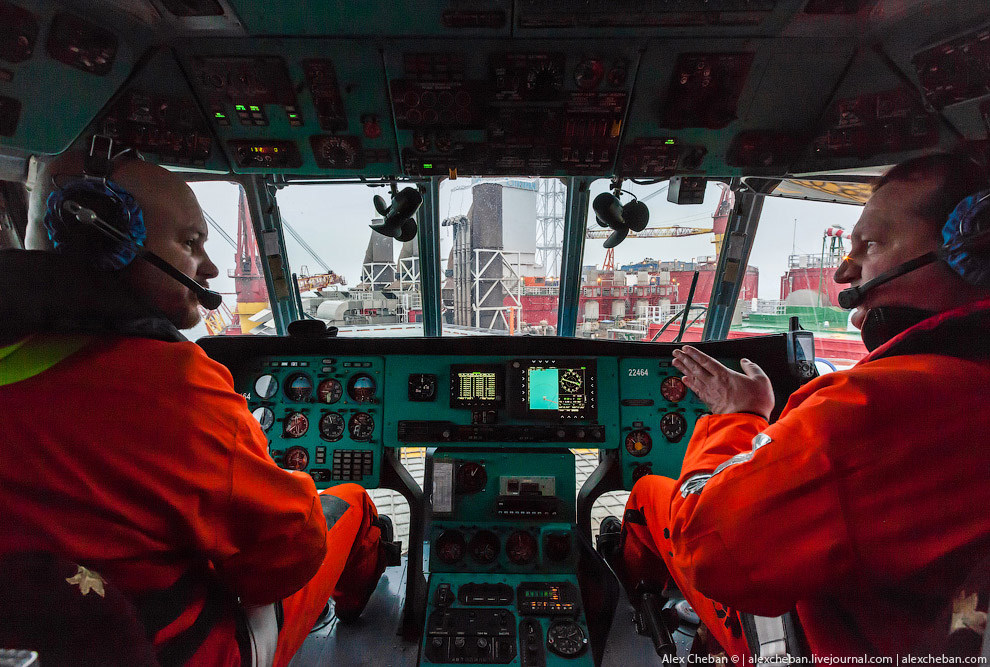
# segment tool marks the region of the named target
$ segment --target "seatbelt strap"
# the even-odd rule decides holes
[[[10,345],[0,348],[0,387],[23,381],[40,374],[49,369],[81,349],[93,340],[94,336],[80,335],[43,334],[45,335],[30,335]]]
[[[746,640],[754,660],[761,662],[779,661],[783,659],[802,657],[806,655],[802,636],[796,624],[793,611],[777,617],[765,617],[742,613],[740,619]]]

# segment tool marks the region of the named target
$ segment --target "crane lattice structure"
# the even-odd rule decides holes
[[[559,275],[564,227],[564,217],[566,206],[566,188],[558,178],[540,178],[538,183],[536,244],[537,252],[536,261],[545,266],[545,277],[554,277]]]

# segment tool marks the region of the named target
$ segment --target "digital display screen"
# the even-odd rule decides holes
[[[579,413],[587,407],[588,400],[587,389],[587,367],[565,368],[548,367],[550,368],[529,367],[528,400],[530,410],[551,410],[564,413]]]
[[[595,419],[597,415],[596,402],[596,366],[594,360],[532,360],[524,362],[513,362],[514,378],[518,383],[518,390],[513,389],[514,411],[520,417],[553,420],[580,419]]]
[[[450,403],[451,407],[495,407],[502,404],[504,389],[504,374],[501,366],[453,365],[451,369],[451,382]]]

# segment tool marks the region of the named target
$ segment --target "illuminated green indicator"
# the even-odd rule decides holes
[[[251,111],[260,111],[260,107],[259,106],[251,105],[250,108]]]
[[[238,111],[245,111],[246,109],[245,105],[243,105],[237,104],[239,105],[235,105],[235,109]]]
[[[424,169],[432,169],[433,167],[432,163],[424,163],[423,166]]]
[[[675,140],[673,139],[667,139],[665,142],[666,145],[673,145],[675,144]]]
[[[287,115],[289,118],[293,118],[293,119],[298,117],[298,115],[293,113],[291,113]]]
[[[216,118],[221,119],[225,118],[225,114],[224,114],[221,112],[216,112],[215,115]]]

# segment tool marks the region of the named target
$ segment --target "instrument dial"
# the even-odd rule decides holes
[[[374,422],[373,418],[370,414],[363,412],[358,412],[351,417],[348,424],[348,429],[352,439],[358,441],[366,441],[371,439],[374,429]]]
[[[497,535],[490,531],[483,530],[476,533],[471,539],[468,545],[468,551],[472,559],[476,562],[482,564],[488,564],[494,562],[497,557],[500,550],[500,543]]]
[[[348,383],[348,395],[357,402],[369,402],[374,399],[376,390],[376,381],[370,376],[364,373],[353,376]]]
[[[645,456],[650,453],[652,446],[652,439],[648,432],[644,430],[635,430],[626,435],[625,441],[625,448],[630,455],[637,457]]]
[[[296,438],[301,437],[307,432],[309,424],[308,419],[304,414],[297,412],[293,412],[284,419],[283,426],[283,436],[287,438]]]
[[[526,565],[535,561],[538,551],[538,544],[536,540],[529,532],[523,531],[516,531],[509,536],[506,543],[506,554],[511,562],[517,565]]]
[[[336,403],[341,397],[343,391],[341,383],[335,379],[325,379],[318,384],[317,391],[317,398],[321,403],[330,404]]]
[[[652,474],[652,463],[639,464],[633,471],[632,474],[632,480],[634,483],[643,477],[647,475]]]
[[[269,407],[258,407],[251,413],[259,423],[263,431],[268,431],[274,423],[274,413]]]
[[[448,564],[452,564],[456,563],[462,559],[465,551],[465,542],[463,534],[459,531],[455,530],[446,530],[440,534],[436,541],[434,546],[437,558],[442,562]]]
[[[575,84],[582,90],[591,90],[597,87],[602,80],[605,69],[604,63],[600,60],[594,59],[588,59],[580,63],[577,67],[574,74]]]
[[[345,422],[343,417],[337,412],[330,412],[323,415],[319,422],[319,431],[322,439],[333,442],[341,439],[345,429]]]
[[[567,393],[576,394],[580,392],[584,383],[581,373],[572,369],[563,370],[559,381],[560,389]]]
[[[571,658],[580,655],[587,648],[588,640],[582,628],[575,622],[568,620],[561,620],[552,622],[548,629],[547,638],[547,645],[553,652],[563,657]]]
[[[435,399],[437,387],[437,376],[434,374],[410,374],[408,382],[408,398],[410,401],[421,402],[433,401]]]
[[[663,381],[660,388],[662,396],[670,402],[677,403],[686,397],[687,389],[680,376],[670,376]]]
[[[300,401],[298,402],[308,401],[312,394],[313,388],[313,381],[309,376],[303,373],[298,373],[290,376],[286,379],[284,392],[287,398],[293,401]]]
[[[305,470],[309,462],[309,455],[308,450],[300,446],[295,446],[286,450],[284,457],[284,468],[291,470]]]
[[[278,382],[276,378],[270,374],[266,374],[259,377],[255,382],[254,389],[258,396],[263,399],[271,398],[278,390]]]
[[[661,420],[660,425],[660,429],[664,436],[671,442],[677,442],[683,437],[687,430],[687,422],[683,415],[676,413],[667,413]]]
[[[457,469],[456,484],[456,489],[458,493],[471,494],[479,492],[483,490],[487,483],[487,474],[483,465],[475,462],[465,462]]]

